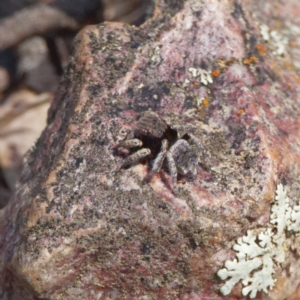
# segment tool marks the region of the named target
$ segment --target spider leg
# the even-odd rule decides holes
[[[180,173],[185,175],[189,173],[196,175],[197,171],[198,157],[187,141],[183,139],[180,139],[176,141],[176,142],[170,149],[169,151],[171,154]]]
[[[143,144],[141,140],[135,138],[133,139],[129,139],[125,140],[120,143],[119,143],[118,147],[130,148],[141,147]]]
[[[166,156],[168,167],[169,172],[172,178],[173,184],[175,185],[177,181],[177,169],[175,161],[171,152],[169,150],[166,154]]]
[[[132,165],[136,163],[142,159],[150,155],[151,154],[151,150],[147,148],[143,148],[141,149],[127,157],[123,163],[121,167],[122,168],[124,168]]]
[[[161,169],[167,153],[168,143],[169,142],[166,139],[162,140],[162,142],[161,149],[159,153],[153,162],[152,169],[152,171],[157,172],[159,172]]]

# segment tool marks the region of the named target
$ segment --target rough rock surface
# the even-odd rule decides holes
[[[299,195],[300,115],[299,83],[300,35],[300,1],[275,1],[157,0],[154,16],[139,28],[116,23],[107,23],[86,28],[76,38],[74,55],[49,114],[48,126],[26,159],[17,195],[0,215],[0,299],[147,299],[214,300],[226,298],[219,291],[224,282],[216,274],[224,266],[224,262],[236,257],[232,247],[238,237],[245,236],[247,231],[269,227],[271,208],[277,185],[282,183],[287,191],[291,206],[298,204]],[[134,125],[143,112],[150,109],[158,113],[170,126],[185,125],[184,131],[177,134],[192,133],[202,146],[197,148],[200,160],[195,177],[179,175],[177,184],[173,185],[165,165],[159,174],[150,174],[152,156],[127,169],[119,169],[129,152],[117,147]],[[286,248],[284,263],[275,265],[276,285],[269,293],[258,292],[256,299],[299,299],[300,269],[294,267],[299,264],[300,244],[296,237],[289,237],[292,241]],[[243,299],[240,282],[235,285],[227,299]]]

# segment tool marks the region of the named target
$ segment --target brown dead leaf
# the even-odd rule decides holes
[[[39,95],[27,90],[20,90],[11,95],[0,108],[0,166],[3,170],[4,177],[8,184],[10,189],[14,189],[15,181],[18,176],[23,156],[36,140],[46,125],[47,112],[53,95],[49,93],[44,93]]]

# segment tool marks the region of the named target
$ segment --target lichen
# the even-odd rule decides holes
[[[262,37],[265,42],[269,43],[269,44],[272,49],[272,53],[277,56],[281,56],[285,54],[286,50],[286,46],[288,45],[288,39],[281,34],[277,31],[273,30],[270,30],[268,26],[264,24],[262,24],[258,27],[260,27],[260,32]]]
[[[189,68],[189,72],[191,73],[192,77],[200,77],[200,82],[205,85],[207,85],[213,83],[213,79],[211,75],[211,71],[207,71],[203,69],[199,68],[198,69],[194,68]]]
[[[247,235],[237,239],[237,243],[232,248],[237,252],[236,257],[233,261],[229,260],[225,262],[225,267],[217,272],[218,276],[223,280],[230,278],[221,288],[220,290],[223,295],[228,295],[231,291],[235,284],[241,280],[243,285],[242,294],[245,296],[250,293],[250,297],[254,298],[259,291],[263,291],[268,294],[268,289],[272,289],[276,282],[274,277],[275,271],[275,263],[283,263],[285,259],[284,245],[287,231],[294,233],[300,231],[300,206],[291,207],[283,185],[279,184],[277,187],[275,201],[271,208],[270,225],[266,230],[256,235],[254,230],[247,231]]]

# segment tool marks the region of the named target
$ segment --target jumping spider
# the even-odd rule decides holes
[[[121,167],[122,168],[128,167],[144,159],[152,156],[153,160],[152,161],[151,171],[155,173],[161,170],[166,161],[167,168],[174,184],[177,182],[178,173],[186,176],[189,175],[195,176],[197,173],[197,169],[199,157],[194,146],[200,143],[192,134],[185,134],[180,138],[177,130],[168,125],[165,120],[159,117],[155,112],[147,111],[143,115],[137,122],[130,133],[127,136],[117,147],[123,147],[128,149],[132,149],[133,153],[126,158]],[[193,141],[193,146],[188,142]]]

